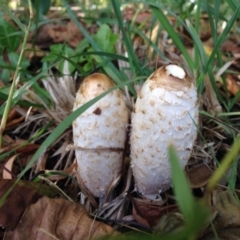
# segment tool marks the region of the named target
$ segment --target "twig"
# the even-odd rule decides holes
[[[42,176],[38,176],[38,178],[45,181],[51,186],[55,188],[65,197],[67,197],[65,198],[72,202],[75,202],[66,194],[65,193],[65,192],[55,184],[53,182],[46,178]]]

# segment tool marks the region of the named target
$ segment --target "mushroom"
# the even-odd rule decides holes
[[[73,123],[73,136],[75,151],[78,167],[78,172],[81,179],[85,186],[95,197],[104,198],[113,182],[120,176],[122,167],[123,151],[125,144],[127,127],[129,119],[129,114],[125,103],[124,96],[120,90],[116,89],[111,92],[90,107],[77,118]],[[99,73],[94,73],[83,80],[83,81],[76,95],[73,110],[75,110],[84,104],[98,96],[116,85],[114,83],[110,78],[103,74]]]
[[[132,115],[132,127],[130,140],[131,148],[131,165],[133,172],[136,187],[137,191],[143,195],[143,197],[150,199],[157,199],[160,193],[171,187],[171,169],[167,150],[170,143],[174,145],[181,162],[181,166],[184,168],[189,160],[191,153],[197,134],[196,124],[198,123],[198,109],[197,92],[194,81],[187,74],[184,69],[175,64],[169,64],[158,69],[147,79],[138,95]]]

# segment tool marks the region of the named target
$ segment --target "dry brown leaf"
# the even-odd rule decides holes
[[[45,25],[41,25],[38,30],[35,42],[39,47],[43,49],[48,48],[52,45],[53,41],[51,37],[48,33],[48,30],[53,26],[50,24],[43,24]],[[33,41],[31,40],[35,37],[35,33],[30,33],[28,41],[31,42]]]
[[[2,226],[8,230],[11,230],[15,228],[19,222],[20,219],[25,210],[30,204],[34,203],[44,194],[50,196],[54,196],[58,193],[53,188],[44,185],[40,183],[37,183],[25,181],[19,181],[10,193],[5,201],[3,205],[0,209],[0,226]],[[13,185],[15,181],[11,180],[0,180],[0,197],[4,196],[4,195]]]
[[[202,163],[202,164],[197,165],[190,169],[187,169],[186,172],[188,179],[190,183],[190,187],[193,188],[199,188],[205,186],[208,182],[212,174],[212,170],[205,164]]]
[[[40,146],[39,144],[31,144],[30,142],[30,144],[23,146],[17,149],[16,152],[21,153],[26,153],[24,154],[28,153],[31,153],[37,150]]]
[[[235,54],[239,54],[240,52],[240,48],[238,43],[231,40],[226,40],[221,46],[221,48],[222,52],[229,53],[229,52],[232,53],[233,57]]]
[[[239,92],[240,88],[239,76],[238,75],[230,74],[226,74],[226,87],[229,93],[234,96]],[[224,86],[224,83],[222,78],[221,77],[222,73],[227,72],[225,71],[231,67],[240,69],[237,66],[237,61],[233,60],[230,61],[226,62],[218,71],[215,75],[215,79],[216,78],[218,83],[222,86]]]
[[[213,233],[209,233],[205,235],[204,236],[203,238],[199,238],[199,240],[217,240],[215,239],[222,240],[239,240],[240,233],[240,229],[235,227],[236,228],[230,228],[226,231],[225,229],[220,229],[217,231],[217,235],[218,237],[217,239]]]
[[[80,31],[76,24],[72,21],[70,21],[67,25],[68,38],[66,39],[68,43],[71,47],[77,47],[78,43],[83,39],[83,35]]]
[[[0,81],[0,87],[4,87],[5,85],[3,81],[1,79]]]
[[[240,205],[238,201],[230,190],[226,191],[216,190],[207,196],[207,201],[212,213],[210,217],[208,222],[205,227],[201,229],[197,239],[202,240],[213,240],[217,239],[221,240],[238,240],[240,235]],[[184,225],[184,217],[179,213],[171,213],[163,216],[158,223],[155,228],[155,233],[159,233],[164,234],[171,232],[176,232],[181,229]],[[217,234],[218,238],[214,235]]]
[[[14,143],[14,142],[13,138],[6,134],[4,134],[3,137],[3,144],[5,144],[8,143],[6,144]]]
[[[5,130],[10,129],[14,126],[16,127],[18,124],[24,121],[24,116],[20,115],[16,110],[14,107],[13,109],[11,109],[7,119],[7,122]]]
[[[12,129],[12,128],[17,126],[18,124],[19,126],[19,123],[23,122],[25,117],[24,116],[20,116],[20,117],[15,119],[10,122],[9,121],[6,125],[5,131],[6,130]]]
[[[213,192],[212,201],[212,205],[214,208],[218,213],[214,222],[215,227],[220,228],[230,226],[240,226],[240,207],[239,203],[232,193],[232,192],[228,190],[229,191],[215,191]]]
[[[84,207],[79,204],[71,202],[66,200],[60,199],[50,199],[46,197],[43,197],[36,203],[30,206],[26,211],[20,222],[15,230],[6,232],[4,240],[16,240],[20,239],[43,240],[41,239],[48,240],[56,239],[67,240],[71,239],[74,240],[94,239],[110,235],[113,236],[120,234],[111,227],[103,223],[97,221],[91,218],[90,217],[84,208]]]
[[[154,230],[155,233],[162,233],[162,232],[166,233],[170,233],[175,232],[181,229],[184,225],[184,218],[181,213],[175,212],[171,213],[170,213],[163,216],[155,227]]]
[[[146,22],[150,23],[152,16],[151,12],[147,10],[142,10],[136,14],[136,8],[134,7],[125,7],[122,13],[122,16],[123,20],[135,21],[135,23],[140,24]]]
[[[7,153],[7,155],[3,160],[4,164],[0,170],[0,177],[1,175],[3,179],[11,179],[16,178],[16,177],[29,162],[31,160],[32,156],[37,149],[39,148],[39,144],[29,144],[25,146],[23,144],[27,142],[21,139],[18,139],[14,141],[16,142],[9,142],[9,145],[5,146],[4,145],[2,149],[0,149],[0,154],[5,153]],[[16,160],[17,157],[17,162]]]
[[[39,46],[35,45],[31,42],[32,43],[27,43],[25,49],[26,47],[26,49],[24,53],[25,58],[27,58],[30,62],[33,58],[34,57],[39,57],[39,58],[44,56],[45,54],[44,52],[40,50]],[[21,44],[18,49],[17,51],[19,54],[22,48],[22,44]]]
[[[76,47],[81,40],[83,39],[83,35],[80,31],[76,25],[73,21],[71,21],[66,24],[68,25],[59,25],[61,24],[49,27],[46,29],[48,34],[54,43],[57,43],[66,42],[72,47]]]
[[[131,196],[131,198],[133,205],[133,215],[136,221],[146,226],[151,227],[155,226],[159,221],[159,220],[162,216],[166,214],[177,210],[177,206],[175,205],[163,206],[165,202],[166,201],[156,201],[156,202],[145,199],[133,198]]]
[[[227,89],[232,95],[236,95],[240,90],[240,83],[236,80],[238,79],[235,79],[233,75],[227,74],[226,79],[227,85]]]
[[[72,47],[76,47],[81,40],[83,39],[83,35],[73,21],[69,21],[66,25],[62,23],[53,25],[54,24],[46,24],[41,26],[38,30],[38,32],[36,40],[36,44],[41,48],[46,48],[50,47],[53,43],[61,43],[66,42]],[[29,38],[29,40],[34,37],[33,36],[32,34]],[[84,22],[82,24],[85,26]]]
[[[9,143],[9,145],[5,146],[1,149],[0,148],[0,152],[1,154],[12,150],[16,148],[15,152],[20,154],[21,153],[29,153],[33,152],[38,149],[40,145],[36,144],[31,144],[31,143],[27,145],[22,145],[27,141],[22,139],[18,139],[13,142]]]
[[[239,239],[240,233],[240,205],[238,201],[234,196],[231,191],[214,191],[211,197],[209,197],[209,201],[213,211],[215,212],[214,214],[214,218],[212,222],[219,239],[221,240],[226,239],[236,240]],[[214,234],[212,230],[212,226],[210,225],[209,225],[204,232],[202,237],[199,239],[203,240],[216,239]]]
[[[7,47],[3,48],[2,52],[2,56],[5,63],[7,63],[9,66],[11,64],[8,54],[7,48],[5,48]],[[11,72],[11,77],[12,79],[13,75]]]
[[[11,157],[4,165],[2,176],[3,179],[12,179],[12,173],[11,175],[13,164],[15,160],[18,155],[15,155]]]
[[[1,154],[12,150],[12,149],[17,147],[21,145],[26,141],[22,139],[18,139],[20,138],[14,140],[7,135],[4,136],[6,136],[3,142],[3,145],[1,149],[0,148],[0,152]]]
[[[48,34],[54,43],[57,43],[64,42],[65,38],[66,40],[67,34],[68,33],[67,26],[65,25],[55,25],[50,27],[50,26],[46,29]]]
[[[14,108],[12,109],[11,109],[8,115],[7,121],[10,122],[16,118],[20,116],[21,116]]]
[[[210,22],[207,15],[206,16],[202,16],[200,20],[201,29],[200,27],[199,31],[200,29],[200,38],[202,41],[206,41],[210,38],[212,37],[212,31],[211,27]]]

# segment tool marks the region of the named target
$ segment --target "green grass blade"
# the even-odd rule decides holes
[[[200,54],[201,61],[203,66],[206,61],[207,63],[207,56],[205,51],[201,40],[198,33],[195,29],[190,22],[191,21],[187,21],[187,25],[188,27],[187,29],[193,39],[193,41],[197,50],[198,50],[199,55],[196,56],[199,56]]]
[[[228,188],[233,192],[234,192],[236,188],[236,184],[238,175],[238,159],[234,159],[232,164],[229,178],[227,179],[228,181]]]
[[[208,71],[210,66],[210,63],[211,65],[213,61],[217,52],[218,51],[220,46],[224,41],[231,29],[237,18],[239,14],[240,9],[240,5],[228,22],[222,33],[217,41],[214,45],[214,48],[208,60],[206,66],[205,64],[204,70],[200,77],[199,78],[199,82],[202,82],[204,78],[204,77]]]
[[[231,164],[234,160],[236,160],[239,155],[240,151],[240,137],[238,137],[235,141],[230,150],[225,156],[222,161],[218,168],[216,169],[214,173],[210,179],[208,184],[206,188],[206,192],[208,193],[213,190],[213,189],[218,183],[225,174]]]
[[[220,12],[220,8],[221,2],[218,0],[214,0],[214,15],[215,25],[215,29],[219,28],[218,27],[219,16]]]
[[[192,219],[194,208],[194,200],[190,190],[189,185],[185,176],[178,157],[174,148],[172,145],[170,145],[168,151],[170,161],[171,165],[171,173],[173,184],[173,186],[178,205],[187,222],[193,221],[192,220]]]
[[[132,73],[132,75],[136,75],[136,71],[141,74],[141,69],[139,63],[139,61],[133,49],[133,45],[126,32],[123,25],[123,21],[120,9],[120,5],[118,1],[112,0],[111,1],[112,5],[120,28],[123,35],[123,40],[125,43],[126,48],[128,53],[129,60]]]
[[[35,104],[27,101],[25,100],[18,100],[17,103],[18,105],[26,107],[30,107],[43,108],[43,105],[39,104]],[[4,93],[3,94],[0,90],[0,100],[6,101],[8,97],[8,95]],[[0,108],[0,118],[3,112],[3,110],[6,105],[4,104],[3,104]],[[3,107],[2,107],[3,105],[5,106]]]
[[[151,9],[158,19],[170,36],[175,44],[179,49],[182,53],[186,60],[190,69],[193,71],[195,68],[195,66],[193,62],[186,49],[178,35],[175,31],[173,27],[170,23],[169,21],[160,8],[158,8],[155,6],[151,4],[150,5]]]
[[[38,140],[47,130],[51,125],[52,123],[50,122],[36,132],[32,137],[22,143],[18,146],[14,148],[7,152],[0,155],[0,161],[4,160],[7,157],[11,154],[17,154],[17,150],[20,148],[25,146],[34,141]]]
[[[178,206],[184,217],[186,225],[183,229],[182,234],[186,237],[182,238],[168,238],[171,239],[195,239],[198,233],[205,223],[209,216],[209,212],[207,208],[201,203],[196,201],[192,195],[189,185],[180,163],[179,159],[173,146],[171,144],[168,149],[169,158],[171,165],[171,173],[173,184],[174,191]]]
[[[235,10],[235,9],[239,7],[239,3],[235,0],[226,0],[226,1],[230,7],[231,7],[234,12]]]
[[[3,116],[1,120],[0,127],[0,149],[2,146],[3,132],[5,129],[8,115],[11,107],[12,101],[13,96],[17,85],[18,80],[19,81],[21,73],[21,69],[24,56],[24,53],[27,41],[29,34],[32,21],[33,17],[32,6],[32,4],[30,0],[28,1],[29,5],[29,12],[30,16],[28,24],[24,32],[24,36],[22,46],[19,57],[17,62],[17,66],[14,74],[13,79],[9,93],[8,100],[6,101],[6,105],[4,109]]]
[[[9,8],[4,5],[4,4],[0,2],[0,6],[7,15],[11,17],[22,31],[23,32],[27,31],[26,30],[26,28],[19,20],[9,9]]]
[[[216,30],[217,29],[216,25],[217,23],[215,18],[213,18],[212,13],[210,9],[210,5],[207,1],[206,5],[207,7],[208,19],[211,29],[213,41],[215,43],[217,40],[217,34],[218,34]],[[217,9],[214,9],[214,15],[217,15]],[[215,24],[214,22],[215,19]]]
[[[146,41],[154,50],[163,60],[168,61],[169,61],[166,57],[161,51],[156,44],[151,41],[142,31],[137,28],[133,26],[132,25],[131,30],[136,33]]]
[[[212,14],[213,14],[213,16],[215,11],[213,6],[208,3],[210,2],[206,1],[202,1],[201,8],[202,6],[202,12],[206,12],[208,11],[207,8],[209,8]],[[228,21],[227,17],[223,14],[220,12],[219,13],[219,19],[223,21]],[[237,8],[233,9],[236,10],[236,9]]]
[[[196,34],[199,35],[200,17],[201,19],[200,13],[201,15],[201,4],[202,0],[197,0],[195,19],[195,26]],[[195,66],[198,68],[200,68],[200,59],[198,50],[200,48],[197,46],[195,41],[193,41],[194,43],[194,58]]]
[[[47,70],[52,68],[55,65],[50,65],[46,70],[41,72],[35,76],[31,78],[31,79],[18,89],[14,92],[11,102],[11,108],[17,104],[23,94],[25,93],[26,89],[28,89],[36,82],[41,78],[45,76],[47,72]],[[2,115],[6,106],[6,103],[4,103],[0,108],[0,115]]]
[[[234,96],[233,100],[232,98],[231,100],[228,107],[229,111],[232,109],[237,102],[238,100],[239,102],[240,96],[240,91],[238,91],[238,93]]]
[[[216,5],[214,8],[214,10],[212,14],[210,3],[206,2],[208,17],[209,22],[211,29],[213,41],[214,43],[217,42],[218,28],[219,7],[219,4],[214,1],[214,2]],[[213,68],[211,67],[210,66],[208,72],[211,83],[216,94],[221,103],[222,103],[226,106],[224,107],[227,108],[227,104],[225,104],[226,101],[223,99],[218,87],[215,81],[214,75],[212,71]],[[219,47],[216,52],[218,62],[218,66],[223,66],[221,50]],[[225,77],[223,77],[224,86],[225,92],[226,90],[226,81]],[[228,94],[227,96],[227,101],[228,103]]]
[[[102,51],[101,50],[94,40],[90,35],[88,32],[83,26],[77,19],[74,13],[71,9],[69,4],[68,4],[66,0],[62,0],[63,5],[73,21],[77,26],[80,30],[81,32],[91,45],[94,49],[94,50],[98,51]]]

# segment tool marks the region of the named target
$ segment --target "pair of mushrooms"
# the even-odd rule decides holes
[[[130,140],[131,152],[131,163],[136,189],[142,196],[148,199],[155,199],[159,193],[168,189],[171,185],[171,172],[167,149],[171,142],[174,146],[180,159],[182,167],[184,168],[190,156],[197,134],[196,123],[198,123],[197,90],[193,81],[182,68],[174,64],[169,64],[158,69],[147,79],[138,95],[132,115]],[[75,149],[78,166],[78,172],[86,188],[96,197],[104,197],[113,181],[121,174],[123,151],[125,145],[126,135],[126,130],[129,120],[129,113],[122,92],[118,89],[108,94],[89,108],[73,122],[73,132]],[[74,105],[74,110],[111,88],[115,85],[111,79],[104,75],[99,73],[95,73],[84,79],[77,93]]]

